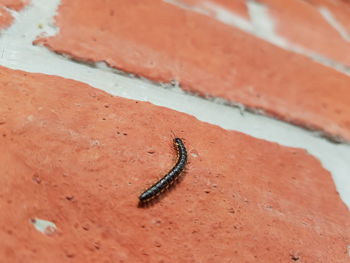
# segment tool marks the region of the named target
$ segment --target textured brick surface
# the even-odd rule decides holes
[[[330,11],[335,18],[344,28],[347,32],[349,35],[350,33],[350,5],[349,1],[345,0],[336,1],[330,0],[308,0],[309,3],[314,5],[317,8],[325,7],[326,8]]]
[[[16,11],[20,11],[24,6],[30,2],[29,0],[0,0],[0,29],[6,28],[7,27],[13,22],[13,18],[12,16],[5,8],[11,9]]]
[[[0,0],[0,6],[4,6],[10,9],[17,10],[15,11],[20,11],[23,7],[29,3],[30,3],[30,0]]]
[[[0,6],[0,29],[8,27],[12,22],[13,21],[13,17],[11,15],[5,8]]]
[[[213,11],[212,7],[216,8],[214,7],[224,8],[231,11],[235,14],[239,15],[247,19],[249,18],[249,16],[245,0],[237,0],[233,1],[229,0],[213,0],[209,1],[195,0],[176,0],[174,1],[169,1],[178,4],[182,4],[191,8],[207,8],[207,11]]]
[[[350,219],[348,210],[340,200],[329,173],[321,167],[320,163],[303,150],[284,147],[239,133],[226,131],[218,127],[203,123],[190,116],[146,103],[114,97],[83,84],[61,78],[0,68],[0,138],[1,142],[0,161],[1,171],[0,208],[7,213],[0,213],[0,258],[5,258],[9,262],[64,262],[69,259],[78,262],[291,262],[350,262],[346,247],[350,242]],[[175,154],[171,142],[173,134],[184,138],[189,154],[190,163],[183,181],[155,205],[148,208],[137,208],[138,194],[172,166]],[[30,222],[35,217],[55,222],[57,230],[46,235],[36,231]]]
[[[322,131],[335,137],[350,139],[350,108],[349,77],[318,64],[305,57],[283,50],[245,33],[205,16],[185,10],[161,1],[107,1],[101,2],[89,0],[63,1],[58,11],[57,24],[61,32],[56,36],[39,41],[57,52],[67,54],[79,60],[92,62],[106,61],[110,66],[154,80],[167,82],[176,79],[185,90],[207,96],[221,97],[234,102],[242,103],[248,107],[262,110],[271,115],[302,126]]]
[[[262,2],[266,4],[273,19],[276,25],[277,34],[287,39],[291,42],[299,45],[311,51],[345,64],[350,66],[350,40],[344,39],[339,33],[320,13],[319,8],[326,6],[336,19],[344,17],[344,19],[339,19],[339,22],[345,22],[342,26],[348,29],[348,33],[350,38],[350,26],[348,26],[350,22],[350,3],[346,4],[341,1],[332,1],[338,5],[334,9],[334,5],[325,5],[324,1],[320,1],[317,3],[311,3],[307,1],[303,1],[287,0],[283,1],[275,0],[263,0]],[[346,15],[348,19],[344,21]]]

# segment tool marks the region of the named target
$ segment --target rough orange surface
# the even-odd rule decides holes
[[[287,39],[292,43],[297,44],[311,51],[344,64],[350,65],[350,47],[349,40],[344,39],[339,33],[321,14],[319,10],[320,7],[328,7],[322,4],[318,5],[311,4],[307,1],[285,0],[286,1],[272,0],[262,0],[267,6],[276,24],[277,33]],[[332,14],[335,17],[347,14],[347,23],[342,24],[345,28],[350,22],[350,4],[344,4],[336,8],[328,9],[331,11],[338,10]],[[342,1],[334,1],[338,3]]]
[[[216,7],[224,8],[233,12],[234,13],[239,15],[247,19],[249,18],[248,12],[245,0],[237,0],[233,1],[229,0],[210,0],[206,1],[200,0],[172,0],[174,3],[178,3],[186,5],[190,8],[194,8],[201,7],[199,8],[205,7],[218,6]],[[210,11],[210,9],[207,10]]]
[[[349,1],[345,0],[334,1],[332,0],[309,0],[307,1],[314,5],[318,8],[323,7],[327,8],[335,18],[342,26],[346,31],[349,35],[350,33],[350,5]]]
[[[9,12],[3,7],[0,6],[0,29],[6,28],[7,27],[12,23],[13,19],[13,18]]]
[[[6,6],[6,7],[14,10],[19,11],[25,6],[30,3],[30,0],[0,0],[0,6]]]
[[[13,20],[13,18],[11,14],[4,8],[6,8],[14,10],[19,11],[26,5],[31,1],[28,0],[0,0],[0,29],[3,29],[7,27],[12,24]]]
[[[340,137],[350,140],[350,107],[349,77],[316,63],[305,57],[283,50],[234,28],[202,15],[181,9],[161,1],[122,1],[110,0],[102,2],[87,0],[67,1],[63,0],[58,12],[57,22],[60,32],[57,36],[38,40],[57,52],[67,54],[79,60],[92,62],[106,61],[110,66],[154,80],[167,82],[176,79],[185,90],[207,96],[221,97],[230,101],[242,103],[251,108],[263,110],[269,114],[302,126],[322,131],[334,137]]]
[[[350,243],[350,212],[340,200],[329,174],[318,161],[303,150],[285,147],[201,122],[190,116],[147,103],[114,97],[78,82],[55,77],[0,68],[0,141],[2,148],[0,152],[1,177],[0,200],[0,258],[10,262],[65,262],[69,259],[75,262],[320,262],[344,263],[350,261],[346,246]],[[138,208],[138,194],[150,183],[166,172],[172,166],[175,156],[172,144],[173,133],[183,138],[188,149],[190,162],[183,180],[157,203],[147,208]],[[57,229],[46,234],[36,231],[30,221],[36,218],[48,220],[56,223]]]

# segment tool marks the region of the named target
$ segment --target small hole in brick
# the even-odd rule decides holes
[[[300,257],[295,255],[291,255],[291,259],[294,261],[299,261]]]
[[[32,178],[32,179],[35,183],[40,184],[41,182],[41,181],[40,177],[36,174],[34,174]]]
[[[97,241],[93,243],[94,248],[97,250],[99,250],[101,247],[101,245],[99,241]]]
[[[74,196],[70,195],[68,196],[66,196],[66,198],[68,201],[72,201],[74,198]]]
[[[157,242],[155,242],[155,246],[159,248],[160,247],[162,246],[161,243]]]

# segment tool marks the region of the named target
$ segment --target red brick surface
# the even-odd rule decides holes
[[[45,262],[136,262],[292,262],[324,262],[341,263],[350,262],[346,247],[350,242],[350,219],[348,210],[340,200],[329,173],[312,157],[303,150],[285,147],[236,132],[232,132],[201,122],[190,116],[146,103],[114,97],[81,83],[61,78],[0,68],[0,138],[1,142],[0,161],[1,170],[0,208],[7,213],[0,213],[0,257],[8,262]],[[189,154],[190,163],[182,182],[157,203],[148,208],[137,208],[137,195],[150,183],[166,172],[173,163],[175,154],[171,142],[173,134],[184,138]],[[29,221],[34,218],[46,219],[57,224],[57,231],[48,235],[37,232]]]
[[[176,4],[182,4],[191,8],[207,8],[207,11],[212,12],[214,11],[209,7],[217,7],[224,8],[228,10],[229,10],[235,14],[242,16],[242,17],[247,19],[250,17],[249,16],[245,0],[237,0],[233,1],[229,0],[213,0],[209,1],[197,0],[174,0],[176,1],[172,1]]]
[[[327,8],[341,25],[344,27],[348,34],[350,34],[350,4],[348,0],[341,0],[337,1],[329,0],[307,0],[317,8],[323,7]]]
[[[316,63],[305,57],[283,50],[243,32],[205,16],[185,10],[161,1],[123,1],[111,0],[102,2],[90,0],[81,0],[71,1],[63,0],[58,12],[57,22],[60,32],[57,36],[38,40],[55,51],[70,55],[76,59],[91,62],[104,61],[113,67],[158,81],[168,82],[175,79],[180,82],[183,89],[206,96],[220,97],[233,102],[238,102],[255,109],[260,109],[271,115],[302,126],[321,131],[334,137],[340,137],[350,140],[350,108],[349,77]],[[302,15],[308,15],[307,10]]]
[[[15,11],[20,11],[23,7],[29,3],[30,3],[30,0],[0,0],[0,6],[4,6],[10,9],[17,10]]]
[[[13,18],[12,16],[5,8],[11,9],[16,11],[20,11],[24,6],[30,2],[29,0],[0,0],[0,29],[2,29],[8,27],[13,22]]]
[[[329,7],[323,3],[316,3],[312,4],[307,1],[283,0],[285,1],[273,0],[262,0],[267,6],[272,17],[276,24],[277,34],[287,39],[292,43],[297,44],[311,51],[322,55],[326,57],[350,66],[350,43],[343,38],[332,25],[331,26],[321,14],[319,10],[320,7]],[[348,17],[346,21],[340,20],[339,22],[344,21],[343,27],[348,29],[348,33],[350,37],[350,8],[350,3],[341,5],[341,1],[332,1],[340,4],[334,13],[334,17]],[[333,7],[330,11],[335,11]]]
[[[13,21],[13,17],[11,15],[4,7],[0,7],[0,29],[8,27],[12,22]]]

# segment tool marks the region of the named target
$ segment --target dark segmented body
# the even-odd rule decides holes
[[[175,138],[174,143],[177,148],[178,155],[178,159],[175,165],[166,175],[153,185],[142,193],[139,197],[140,202],[146,202],[150,200],[156,196],[168,187],[174,182],[175,182],[183,170],[186,164],[187,160],[187,152],[185,147],[181,139],[179,138]]]

